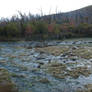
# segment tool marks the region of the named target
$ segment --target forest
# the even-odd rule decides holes
[[[82,11],[87,8],[83,8],[83,9],[67,13],[66,14],[58,13],[51,15],[43,16],[37,15],[33,15],[29,13],[29,15],[24,14],[20,12],[19,11],[19,16],[15,15],[17,16],[12,16],[10,19],[6,18],[1,18],[0,23],[0,39],[1,41],[14,40],[23,40],[21,39],[26,40],[55,40],[55,39],[57,40],[71,38],[87,37],[91,37],[92,35],[92,23],[88,21],[92,18],[91,17],[87,15],[88,16],[82,16],[83,14],[82,14],[83,12],[79,14],[78,11]],[[76,16],[72,13],[77,12],[76,18],[72,18],[72,17],[73,16],[73,17]],[[72,16],[70,16],[69,18],[69,14],[72,15]],[[87,6],[88,10],[90,7],[88,8]],[[81,19],[81,15],[82,17]],[[65,17],[62,17],[63,16]]]

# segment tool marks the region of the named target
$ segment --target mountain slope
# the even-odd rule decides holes
[[[63,13],[59,13],[45,16],[41,17],[45,20],[49,20],[49,22],[56,21],[54,22],[61,23],[69,23],[67,22],[72,23],[78,24],[83,23],[87,23],[92,24],[92,5],[90,6],[88,6],[74,11]]]

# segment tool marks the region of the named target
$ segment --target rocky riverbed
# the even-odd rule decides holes
[[[23,41],[19,42],[1,42],[0,44],[0,85],[4,85],[2,84],[5,83],[5,85],[3,88],[0,88],[2,91],[5,87],[7,91],[4,91],[7,92],[92,92],[92,40],[90,39],[75,39],[73,40],[55,41],[35,42],[34,41],[28,42]],[[9,87],[5,86],[9,84],[10,88],[8,90],[8,88]],[[13,90],[9,91],[8,91],[11,88]],[[2,83],[1,81],[5,80]]]

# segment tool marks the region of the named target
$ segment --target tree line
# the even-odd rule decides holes
[[[13,16],[13,17],[9,19],[5,19],[5,18],[0,20],[0,40],[17,39],[34,40],[52,40],[56,39],[56,40],[68,38],[83,37],[91,37],[92,35],[92,24],[89,24],[85,22],[86,23],[81,23],[77,25],[76,24],[71,18],[71,21],[67,21],[67,19],[66,17],[66,21],[62,22],[64,23],[58,23],[55,21],[49,21],[52,19],[43,19],[42,16],[37,15],[35,16],[29,13],[29,15],[23,14],[20,11],[19,14],[21,16]]]

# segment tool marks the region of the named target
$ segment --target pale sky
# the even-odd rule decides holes
[[[57,12],[65,12],[74,10],[90,5],[92,5],[92,0],[0,0],[0,18],[3,17],[10,17],[15,14],[18,14],[17,11],[20,11],[27,14],[29,12],[33,14],[41,14],[41,8],[43,12],[45,14],[49,14],[49,13],[51,14],[56,12],[57,9]]]

